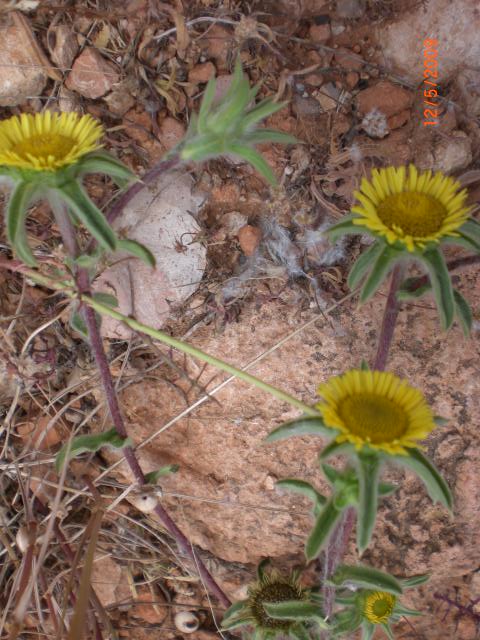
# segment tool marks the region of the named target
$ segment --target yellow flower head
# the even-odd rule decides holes
[[[396,603],[396,597],[388,592],[372,591],[367,594],[364,601],[363,611],[363,615],[370,623],[374,624],[387,623],[392,614]]]
[[[19,117],[15,116],[0,122],[0,165],[40,171],[48,171],[52,172],[76,162],[84,155],[101,147],[99,140],[103,134],[103,127],[89,115],[80,116],[76,113],[53,113],[47,111],[41,114],[23,114]]]
[[[465,206],[467,191],[457,181],[439,172],[433,173],[429,171],[419,173],[414,165],[410,165],[408,169],[404,166],[398,168],[392,167],[372,171],[372,180],[362,179],[360,190],[353,193],[360,204],[352,207],[352,213],[360,216],[353,220],[354,224],[365,227],[386,239],[391,245],[399,241],[410,251],[424,248],[427,243],[438,242],[444,238],[458,236],[457,229],[468,219],[469,207]]]
[[[322,414],[325,424],[340,431],[335,441],[352,443],[359,449],[366,445],[374,449],[395,455],[407,455],[407,448],[417,446],[417,441],[426,437],[435,427],[433,415],[422,393],[391,373],[378,371],[362,370],[351,370],[340,376],[332,378],[318,388],[324,401],[317,405]]]

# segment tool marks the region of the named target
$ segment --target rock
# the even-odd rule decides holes
[[[320,74],[315,73],[311,73],[307,75],[306,75],[304,81],[305,79],[305,84],[315,87],[320,87],[323,83],[324,81],[324,77]]]
[[[209,205],[221,206],[224,208],[235,208],[238,204],[240,197],[240,187],[234,182],[228,181],[211,189],[209,197]]]
[[[201,243],[193,241],[201,229],[192,214],[197,212],[203,198],[192,193],[192,179],[187,173],[172,172],[162,176],[156,183],[138,193],[126,207],[114,226],[122,231],[127,237],[146,245],[156,258],[156,268],[152,269],[137,259],[121,260],[127,256],[119,253],[117,263],[104,271],[95,283],[95,290],[111,294],[117,297],[120,312],[127,315],[132,314],[139,321],[159,329],[169,315],[171,305],[180,303],[196,290],[206,265],[206,249]],[[101,327],[102,335],[113,338],[129,338],[131,331],[116,321],[104,317]]]
[[[90,582],[104,608],[126,600],[130,600],[132,595],[128,583],[128,573],[109,556],[103,557],[99,556],[94,562]]]
[[[188,82],[195,84],[200,84],[208,82],[210,78],[215,76],[216,70],[215,65],[211,62],[206,62],[201,64],[197,64],[188,74]]]
[[[50,53],[53,62],[64,72],[69,71],[79,48],[78,41],[74,33],[68,25],[62,24],[49,29],[47,33],[47,41],[49,45]]]
[[[167,151],[168,151],[175,147],[183,138],[185,134],[185,128],[182,123],[174,118],[167,116],[161,121],[158,136],[160,141]]]
[[[36,421],[21,424],[15,429],[25,443],[36,449],[43,450],[47,450],[62,441],[62,435],[58,421],[49,426],[49,424],[52,420],[52,416],[41,416]]]
[[[394,21],[386,21],[379,24],[376,29],[376,36],[382,50],[382,56],[387,65],[417,86],[423,80],[423,38],[431,37],[438,40],[438,59],[440,72],[439,81],[442,87],[458,71],[462,71],[467,67],[477,68],[480,57],[480,40],[478,36],[479,21],[477,0],[431,0],[399,15]]]
[[[358,73],[354,71],[349,71],[345,77],[345,81],[349,89],[353,89],[357,84],[359,80],[360,77]]]
[[[432,169],[450,173],[466,168],[472,161],[472,142],[469,136],[461,130],[451,132],[448,137],[440,139],[434,148],[434,161]]]
[[[24,103],[29,97],[41,95],[46,84],[48,75],[46,69],[39,64],[39,60],[33,47],[29,46],[29,40],[26,36],[23,28],[19,24],[2,29],[2,63],[0,67],[0,106],[14,106]]]
[[[357,96],[357,106],[360,113],[365,115],[374,109],[378,109],[388,117],[399,113],[409,108],[413,101],[413,97],[412,93],[403,88],[388,81],[382,80],[375,85],[361,91]]]
[[[456,78],[456,83],[460,90],[465,106],[465,110],[469,116],[476,117],[480,116],[480,71],[473,69],[463,69]]]
[[[222,70],[226,70],[228,66],[227,64],[227,60],[230,48],[233,42],[232,32],[218,24],[214,24],[206,33],[204,40],[206,44],[206,50],[207,56],[215,60],[217,69]]]
[[[362,17],[366,9],[366,0],[336,0],[336,12],[337,16],[341,18],[352,19],[357,19]]]
[[[374,108],[364,116],[361,125],[366,134],[373,138],[384,138],[390,131],[385,114],[377,109]]]
[[[134,107],[136,100],[123,85],[121,82],[119,85],[103,98],[107,104],[110,112],[115,115],[120,116],[125,115],[128,111]]]
[[[335,51],[335,60],[339,66],[345,69],[352,71],[356,71],[361,70],[364,63],[363,59],[350,50],[342,47]]]
[[[65,86],[62,86],[59,91],[58,103],[58,107],[60,111],[71,112],[76,112],[81,113],[81,108],[79,102],[79,98],[77,94],[68,90]]]
[[[114,65],[101,56],[98,50],[92,47],[86,47],[74,62],[72,70],[68,76],[66,83],[67,88],[78,93],[87,98],[94,99],[104,96],[112,88],[115,83],[119,81],[119,75]]]
[[[341,90],[337,87],[331,82],[322,86],[320,90],[315,93],[315,98],[321,106],[323,111],[329,111],[333,109],[337,108]]]
[[[135,602],[129,610],[129,617],[138,619],[152,625],[160,625],[167,617],[169,607],[162,592],[157,589],[153,592],[154,587],[149,588],[147,585],[139,585],[136,589],[137,593]]]
[[[238,237],[240,246],[243,252],[247,256],[252,256],[257,249],[260,243],[262,236],[261,230],[257,227],[247,224],[240,229],[238,233]]]
[[[406,124],[410,118],[411,112],[410,108],[405,110],[388,118],[387,121],[389,129],[392,130],[399,128]]]
[[[303,97],[298,95],[294,95],[292,103],[293,109],[296,115],[301,118],[312,118],[321,113],[322,110],[318,100],[312,97]]]
[[[315,24],[310,26],[309,31],[309,36],[312,41],[319,44],[324,44],[328,41],[331,36],[331,28],[329,22],[326,22],[322,24]]]
[[[225,214],[222,218],[222,226],[225,230],[227,236],[236,236],[242,227],[246,226],[249,218],[245,215],[237,211],[232,211]]]

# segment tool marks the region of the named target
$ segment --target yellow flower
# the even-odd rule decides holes
[[[15,116],[0,122],[0,165],[40,171],[48,171],[53,172],[63,167],[73,164],[86,154],[100,148],[99,140],[104,132],[102,126],[89,115],[80,116],[75,113],[53,113],[47,111],[42,114],[23,114],[19,117]]]
[[[360,370],[351,370],[340,376],[334,377],[319,387],[319,393],[325,400],[317,405],[322,414],[325,424],[340,431],[335,441],[352,443],[359,449],[366,445],[374,449],[396,455],[407,455],[407,448],[417,446],[417,441],[426,437],[435,428],[434,417],[421,392],[391,373],[378,371]]]
[[[410,251],[424,248],[427,243],[438,242],[444,238],[460,235],[455,231],[468,219],[469,207],[465,206],[467,192],[457,181],[439,172],[433,174],[430,170],[419,174],[415,166],[411,164],[408,169],[404,166],[398,168],[392,167],[372,171],[372,180],[362,179],[360,190],[353,193],[360,204],[352,207],[352,212],[359,216],[352,221],[356,225],[363,226],[384,238],[391,244],[398,242],[402,244]]]
[[[374,591],[368,593],[365,598],[363,609],[363,615],[370,623],[374,624],[387,623],[392,614],[396,603],[396,597],[388,592]]]

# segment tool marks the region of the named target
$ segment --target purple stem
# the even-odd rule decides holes
[[[383,318],[373,369],[383,371],[385,368],[393,337],[399,310],[399,305],[396,294],[399,287],[404,278],[405,268],[403,264],[397,264],[393,269],[390,282],[390,288],[385,306]],[[348,547],[348,543],[356,520],[356,513],[354,507],[349,507],[331,535],[325,555],[325,578],[332,576],[343,557]],[[325,605],[325,614],[328,618],[332,615],[335,595],[335,587],[324,586],[323,591]]]
[[[90,342],[105,393],[106,400],[116,432],[124,439],[128,436],[124,421],[120,409],[117,396],[94,310],[85,304],[82,309],[89,336]],[[197,568],[201,578],[206,587],[212,595],[216,596],[222,605],[229,607],[231,603],[229,599],[214,579],[184,534],[177,526],[163,507],[158,503],[155,511],[167,531],[173,536],[182,552],[186,554]],[[62,218],[59,227],[62,231],[64,245],[74,259],[78,254],[78,245],[76,240],[75,231],[64,207],[62,211],[56,210],[56,219]],[[145,477],[132,446],[124,446],[122,452],[139,486],[146,484]],[[77,286],[80,294],[91,295],[89,277],[87,269],[78,268],[76,275]],[[154,179],[153,174],[158,175],[165,170],[166,163],[161,163],[149,172],[150,180]],[[178,159],[168,161],[170,167],[177,163]],[[134,185],[124,196],[138,185]],[[140,184],[138,190],[145,185]]]

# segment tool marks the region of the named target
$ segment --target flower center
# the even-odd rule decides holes
[[[285,601],[302,599],[302,594],[300,590],[291,585],[283,583],[274,583],[263,586],[260,590],[252,595],[251,608],[254,617],[257,624],[264,627],[288,630],[291,626],[292,622],[288,620],[277,620],[269,617],[264,608],[262,603],[276,603]]]
[[[387,622],[393,612],[396,601],[396,599],[393,595],[384,593],[382,594],[377,592],[369,596],[366,603],[365,614],[368,620],[372,623],[377,624]]]
[[[389,228],[402,231],[404,235],[415,237],[427,237],[439,231],[448,212],[444,205],[434,197],[420,192],[403,192],[396,194],[390,195],[377,206],[377,214],[381,221]]]
[[[346,397],[341,403],[338,410],[340,416],[351,433],[373,444],[378,444],[384,442],[391,442],[400,438],[406,433],[408,426],[408,419],[404,410],[391,400],[373,393],[366,392]]]
[[[37,135],[27,138],[17,143],[13,146],[12,151],[23,159],[28,160],[30,156],[47,159],[50,155],[56,158],[62,158],[68,155],[77,142],[71,138],[58,133],[52,134],[48,134]]]

